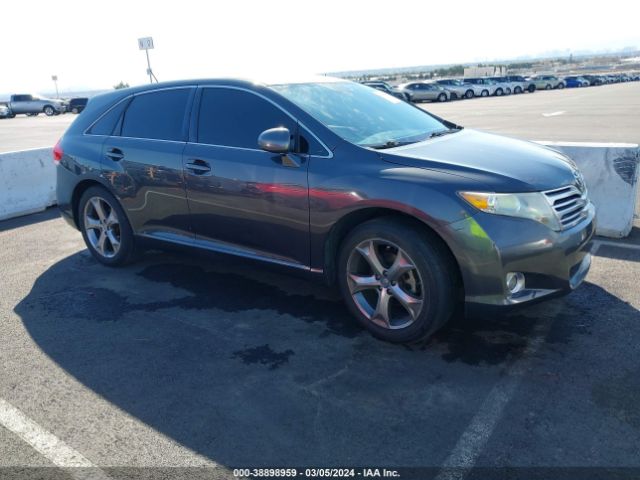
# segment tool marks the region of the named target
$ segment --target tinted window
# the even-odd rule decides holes
[[[90,129],[88,133],[96,135],[106,135],[108,136],[113,134],[115,126],[117,125],[124,110],[128,104],[128,99],[119,103],[100,118]]]
[[[198,127],[198,143],[258,149],[257,138],[265,130],[278,127],[286,127],[295,135],[296,124],[287,114],[266,100],[249,92],[238,90],[222,88],[204,88],[202,93]]]
[[[189,88],[160,91],[138,95],[134,97],[125,113],[122,126],[122,136],[137,138],[169,140],[179,141],[184,139],[184,132],[185,112],[190,92]]]

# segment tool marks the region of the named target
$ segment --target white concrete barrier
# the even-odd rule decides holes
[[[597,235],[618,238],[628,236],[633,225],[636,200],[638,193],[640,150],[637,144],[582,143],[539,141],[540,143],[565,153],[573,159],[584,174],[590,197],[596,207],[598,218]],[[34,149],[0,154],[0,220],[36,212],[55,204],[56,174],[50,148]]]
[[[19,216],[41,211],[56,203],[56,173],[53,161],[51,148],[41,148],[28,150],[4,153],[0,153],[0,220]]]
[[[562,152],[572,158],[583,173],[590,197],[596,208],[597,214],[597,225],[596,234],[608,237],[619,238],[627,236],[633,227],[635,208],[638,191],[638,181],[640,157],[640,150],[638,144],[557,142],[539,141],[540,143]]]

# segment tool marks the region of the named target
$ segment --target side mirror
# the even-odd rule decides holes
[[[281,153],[281,154],[289,152],[290,148],[290,137],[291,135],[288,129],[284,127],[278,127],[263,131],[258,138],[258,145],[263,150],[274,153]]]

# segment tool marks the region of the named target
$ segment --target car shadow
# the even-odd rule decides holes
[[[60,212],[58,208],[54,206],[55,207],[50,207],[40,212],[28,214],[0,221],[0,232],[6,231],[26,226],[32,225],[49,220],[60,218]]]
[[[471,320],[457,316],[428,343],[407,347],[378,342],[355,324],[333,289],[235,259],[163,253],[148,253],[138,264],[120,269],[104,268],[85,251],[60,260],[38,278],[30,292],[14,309],[35,342],[54,361],[77,380],[119,408],[190,449],[228,467],[312,465],[440,465],[491,388],[529,345],[540,322],[554,322],[546,342],[567,345],[601,314],[597,308],[621,308],[637,316],[638,312],[593,284],[586,284],[570,297],[551,301],[554,307],[534,307],[518,314]],[[424,441],[429,434],[437,431],[437,441]]]

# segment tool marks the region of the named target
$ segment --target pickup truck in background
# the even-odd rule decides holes
[[[42,113],[48,116],[57,115],[66,111],[65,105],[61,100],[49,99],[29,94],[16,94],[11,96],[8,105],[12,115],[20,114],[35,115]]]

